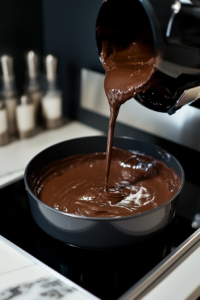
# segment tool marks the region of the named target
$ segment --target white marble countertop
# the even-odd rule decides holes
[[[0,188],[1,188],[23,177],[24,171],[26,166],[31,159],[38,153],[48,147],[54,144],[58,143],[62,141],[79,137],[98,135],[104,134],[101,131],[94,129],[79,122],[75,121],[68,121],[67,124],[57,129],[42,132],[28,139],[24,140],[17,140],[5,146],[0,147]]]
[[[0,300],[6,300],[10,299],[17,300],[35,300],[50,299],[77,300],[97,300],[99,299],[88,292],[41,262],[13,244],[0,235]]]

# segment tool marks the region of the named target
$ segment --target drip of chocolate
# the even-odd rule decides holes
[[[102,153],[79,155],[69,157],[60,161],[56,161],[47,166],[37,174],[33,175],[29,180],[29,185],[32,191],[41,201],[57,210],[80,216],[93,217],[119,217],[132,215],[145,212],[161,205],[170,199],[178,190],[180,186],[180,179],[174,171],[161,162],[151,157],[129,151],[113,148],[112,154],[111,169],[109,180],[109,193],[104,190],[105,164],[106,154]]]
[[[108,179],[110,171],[110,165],[112,153],[112,147],[115,123],[119,112],[120,106],[125,102],[133,97],[138,93],[143,92],[150,87],[150,80],[155,70],[155,63],[153,50],[153,46],[144,42],[140,38],[140,40],[130,43],[129,46],[124,49],[118,51],[116,46],[105,41],[103,41],[100,57],[103,66],[106,71],[106,75],[104,85],[110,108],[110,115],[107,146],[106,165],[105,188],[108,193]]]

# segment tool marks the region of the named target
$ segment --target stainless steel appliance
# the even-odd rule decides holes
[[[125,0],[122,2],[119,0],[104,1],[99,11],[96,23],[96,28],[102,27],[106,30],[96,31],[96,39],[98,51],[100,55],[103,40],[109,43],[121,44],[123,39],[123,47],[125,47],[138,36],[148,34],[148,39],[154,48],[154,54],[156,61],[156,71],[153,76],[172,93],[167,99],[161,89],[156,89],[154,85],[144,93],[140,93],[134,98],[141,104],[153,110],[172,114],[183,106],[192,102],[200,98],[200,60],[199,49],[200,45],[199,34],[199,28],[200,12],[199,1],[176,1],[172,0],[168,1],[150,0]]]

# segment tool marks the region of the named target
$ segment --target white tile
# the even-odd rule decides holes
[[[15,250],[10,247],[7,245],[2,241],[0,241],[0,275],[9,272],[28,266],[33,265],[33,262],[26,258]]]
[[[18,285],[29,282],[35,281],[43,277],[48,277],[50,276],[48,272],[45,271],[41,268],[35,265],[33,266],[25,267],[22,269],[10,272],[0,276],[0,291],[11,287],[15,287]]]

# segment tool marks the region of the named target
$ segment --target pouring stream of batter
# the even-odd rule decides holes
[[[123,103],[132,98],[138,93],[147,89],[150,85],[150,79],[155,70],[154,65],[153,47],[145,43],[141,40],[132,43],[126,48],[118,52],[114,44],[110,45],[105,41],[102,43],[101,60],[103,66],[106,71],[106,75],[104,85],[110,108],[110,115],[107,146],[106,157],[106,165],[105,188],[106,192],[109,192],[108,185],[108,181],[110,170],[110,165],[112,153],[112,147],[115,125],[120,107]]]

